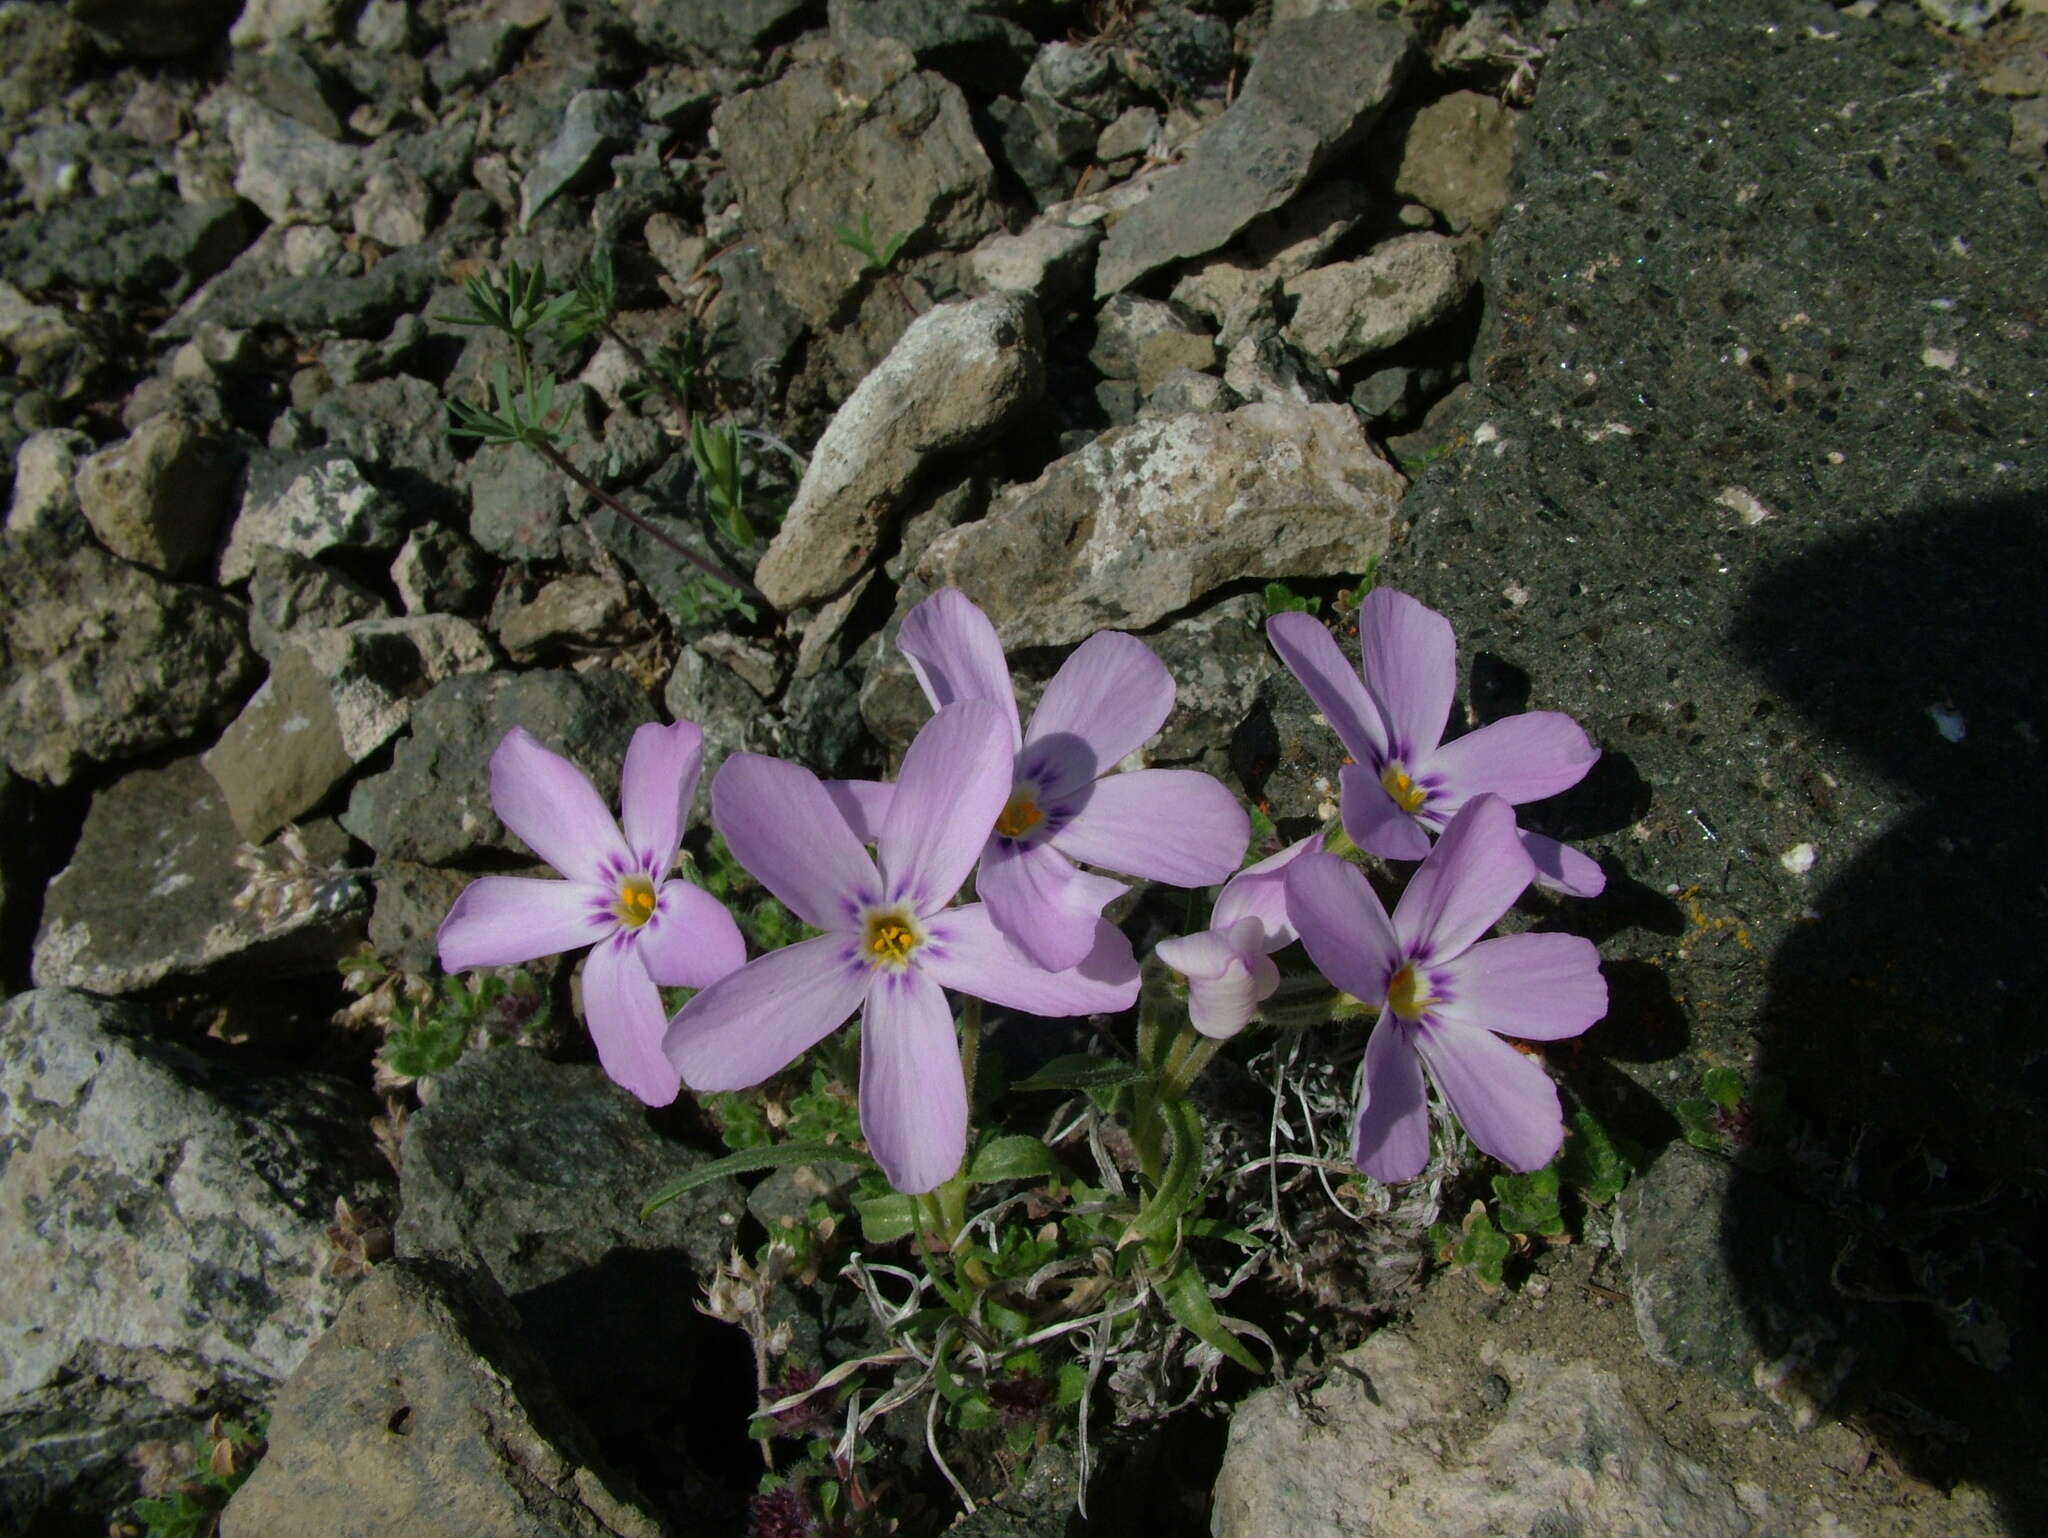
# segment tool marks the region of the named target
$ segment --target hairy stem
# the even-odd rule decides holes
[[[574,466],[553,444],[537,439],[528,439],[529,444],[552,466],[604,506],[683,558],[703,573],[755,602],[766,602],[755,588],[651,523]]]

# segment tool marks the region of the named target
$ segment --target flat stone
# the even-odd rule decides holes
[[[695,0],[620,0],[616,8],[638,38],[661,55],[690,62],[709,60],[748,65],[755,63],[757,51],[765,40],[791,26],[805,11],[815,9],[815,0],[721,0],[714,5]]]
[[[1042,341],[1034,308],[1016,295],[993,295],[930,310],[912,325],[886,359],[859,385],[820,438],[796,496],[757,570],[754,581],[772,604],[785,611],[830,597],[850,584],[894,532],[894,521],[930,460],[939,455],[964,451],[994,438],[1035,399],[1043,383]]]
[[[369,162],[359,148],[339,143],[301,122],[237,94],[230,103],[226,116],[227,133],[236,158],[235,192],[256,206],[273,225],[324,224],[338,221],[361,192]]]
[[[1096,294],[1105,298],[1170,262],[1219,250],[1255,219],[1283,204],[1333,158],[1364,140],[1416,59],[1413,36],[1405,26],[1352,12],[1331,12],[1273,25],[1229,111],[1199,139],[1184,164],[1161,179],[1151,196],[1111,227],[1097,262]]]
[[[388,607],[379,595],[335,569],[304,555],[266,545],[256,548],[248,588],[250,640],[259,654],[274,663],[297,632],[337,627],[385,615]]]
[[[573,573],[547,583],[530,601],[502,604],[492,620],[500,642],[514,660],[530,660],[552,648],[570,644],[592,647],[616,640],[625,632],[631,614],[626,595],[611,576],[593,573]]]
[[[60,536],[83,515],[74,486],[78,465],[95,451],[91,437],[72,428],[48,428],[29,434],[15,450],[11,500],[6,517],[6,530],[17,533],[39,532]]]
[[[1321,367],[1341,367],[1391,347],[1450,315],[1471,291],[1477,272],[1477,248],[1468,243],[1428,232],[1417,232],[1388,239],[1357,260],[1314,269],[1287,282],[1284,292],[1295,301],[1294,315],[1285,332],[1289,339]]]
[[[571,97],[556,135],[540,150],[523,181],[520,220],[522,228],[556,196],[590,174],[613,151],[630,143],[638,130],[640,116],[626,93],[608,90],[586,90]]]
[[[253,571],[258,547],[268,547],[313,557],[340,550],[390,551],[402,541],[407,511],[367,479],[354,458],[325,449],[309,455],[259,458],[250,467],[248,488],[218,565],[222,583],[244,580]]]
[[[224,445],[196,421],[168,412],[145,420],[129,438],[95,453],[80,467],[77,488],[80,507],[102,544],[119,557],[175,578],[192,576],[207,564],[214,551],[216,534],[232,501],[235,474]]]
[[[1015,235],[999,232],[987,238],[969,254],[968,264],[977,284],[986,291],[1007,291],[1032,295],[1042,314],[1053,313],[1086,291],[1089,271],[1103,232],[1099,222],[1076,224],[1048,213]]]
[[[1429,103],[1383,129],[1397,144],[1393,182],[1396,193],[1435,209],[1454,232],[1491,230],[1506,207],[1520,114],[1489,94],[1459,90]]]
[[[136,1490],[130,1451],[154,1437],[184,1441],[211,1412],[246,1415],[298,1364],[342,1301],[327,1232],[339,1197],[368,1212],[386,1205],[363,1126],[370,1107],[357,1089],[302,1068],[266,1077],[150,1037],[158,1023],[142,1008],[59,989],[39,989],[0,1004],[0,1427],[0,1524],[10,1532],[95,1530]]]
[[[636,1491],[609,1468],[590,1433],[562,1403],[552,1379],[522,1338],[521,1322],[494,1284],[446,1263],[404,1259],[374,1268],[277,1398],[268,1432],[269,1450],[222,1515],[220,1538],[373,1538],[398,1531],[447,1538],[659,1538],[666,1530],[639,1505]]]
[[[1108,378],[1135,381],[1140,396],[1149,396],[1165,374],[1180,367],[1204,372],[1219,361],[1215,341],[1188,314],[1170,303],[1121,294],[1112,296],[1096,314],[1096,341],[1088,356],[1089,362]]]
[[[1229,581],[1363,572],[1383,551],[1406,482],[1370,445],[1348,407],[1257,404],[1230,413],[1153,419],[1108,434],[1054,464],[1035,482],[1005,491],[985,518],[939,536],[915,573],[926,589],[957,585],[982,604],[1008,648],[1075,643],[1102,626],[1144,629]]]

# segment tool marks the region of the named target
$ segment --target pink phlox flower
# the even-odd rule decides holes
[[[1345,831],[1360,848],[1387,859],[1420,860],[1457,812],[1475,796],[1492,793],[1514,806],[1555,795],[1580,781],[1600,755],[1581,728],[1562,712],[1533,712],[1503,718],[1445,744],[1443,737],[1456,687],[1454,632],[1445,617],[1395,589],[1377,588],[1368,595],[1357,614],[1364,677],[1346,661],[1330,631],[1306,613],[1281,613],[1268,619],[1268,639],[1355,760],[1340,771],[1341,814]],[[1578,896],[1598,896],[1606,879],[1596,861],[1557,840],[1525,830],[1519,834],[1535,864],[1537,884]]]
[[[490,762],[492,805],[508,828],[567,879],[486,876],[460,894],[438,931],[439,954],[445,970],[511,965],[589,945],[582,986],[584,1008],[603,1068],[611,1078],[650,1105],[668,1105],[678,1094],[680,1077],[661,1049],[668,1018],[656,985],[702,987],[737,969],[745,959],[744,941],[730,913],[707,892],[670,875],[680,843],[682,822],[703,765],[703,735],[693,722],[641,725],[629,743],[620,783],[624,834],[584,772],[519,727],[510,731]]]
[[[1384,1183],[1412,1178],[1423,1170],[1430,1151],[1423,1065],[1478,1147],[1518,1172],[1542,1168],[1562,1147],[1563,1129],[1558,1093],[1543,1067],[1501,1037],[1550,1040],[1578,1035],[1606,1013],[1608,995],[1595,946],[1580,936],[1530,932],[1480,940],[1532,880],[1535,868],[1517,835],[1512,810],[1496,795],[1468,800],[1412,877],[1390,917],[1360,870],[1336,856],[1309,853],[1292,864],[1286,878],[1288,912],[1312,960],[1332,985],[1382,1009],[1363,1056],[1353,1156],[1364,1173]]]
[[[899,1192],[927,1192],[953,1175],[964,1153],[969,1108],[946,988],[1034,1014],[1063,1016],[1123,1009],[1136,1000],[1139,979],[1127,940],[1098,917],[1090,949],[1068,970],[1048,972],[1015,950],[998,934],[985,904],[948,907],[977,860],[1010,791],[1011,743],[1004,713],[982,700],[965,700],[940,709],[912,742],[880,825],[872,859],[820,780],[799,765],[746,753],[727,759],[712,783],[713,820],[735,857],[798,917],[825,933],[760,957],[697,995],[671,1021],[665,1049],[687,1083],[699,1091],[737,1090],[759,1084],[860,1010],[863,1018],[859,1096],[861,1128],[885,1175]]]
[[[1249,841],[1249,817],[1225,785],[1201,771],[1147,768],[1115,773],[1117,764],[1160,730],[1172,708],[1176,689],[1165,667],[1142,641],[1120,632],[1097,632],[1071,653],[1048,685],[1028,726],[1020,726],[1011,676],[994,627],[977,605],[949,587],[918,604],[904,619],[897,641],[935,710],[966,698],[987,701],[1003,714],[1012,753],[1009,788],[979,861],[976,890],[1000,932],[1042,968],[1058,971],[1075,965],[1094,948],[1100,912],[1128,887],[1077,868],[1079,863],[1184,888],[1223,882],[1237,867]],[[887,787],[868,782],[836,782],[832,792],[857,834],[870,841],[888,804]]]
[[[1271,956],[1298,938],[1286,912],[1286,874],[1296,860],[1322,848],[1319,833],[1239,872],[1225,884],[1212,909],[1210,927],[1202,932],[1160,941],[1154,950],[1161,960],[1188,980],[1190,1022],[1199,1032],[1221,1040],[1236,1035],[1251,1021],[1260,1003],[1276,990],[1280,976]]]

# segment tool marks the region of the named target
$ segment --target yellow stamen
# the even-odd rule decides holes
[[[622,878],[612,911],[628,928],[639,929],[650,919],[656,906],[656,892],[653,884],[645,875],[633,874]]]
[[[902,908],[870,912],[866,919],[863,949],[870,965],[900,968],[906,965],[910,956],[923,942],[923,937],[910,914]]]
[[[1014,838],[1022,837],[1044,821],[1045,815],[1029,789],[1019,789],[1014,791],[995,822],[995,832],[1005,837]]]
[[[1437,1000],[1428,991],[1428,979],[1410,962],[1402,966],[1388,982],[1388,1005],[1397,1017],[1411,1021],[1422,1017]]]
[[[1411,815],[1419,811],[1427,799],[1428,790],[1414,782],[1399,760],[1388,764],[1381,776],[1381,783],[1402,811]]]

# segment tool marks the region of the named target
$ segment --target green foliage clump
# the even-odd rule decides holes
[[[1601,1207],[1612,1201],[1643,1161],[1639,1149],[1604,1127],[1590,1112],[1580,1109],[1567,1117],[1565,1144],[1550,1165],[1525,1173],[1505,1173],[1492,1176],[1493,1204],[1476,1200],[1458,1227],[1438,1222],[1430,1233],[1444,1261],[1468,1272],[1489,1291],[1503,1285],[1506,1264],[1514,1253],[1533,1249],[1539,1242],[1570,1243],[1575,1235],[1574,1214],[1584,1206]]]
[[[1750,1087],[1739,1073],[1726,1067],[1713,1067],[1703,1074],[1700,1095],[1680,1099],[1676,1111],[1687,1142],[1696,1148],[1729,1157],[1746,1168],[1763,1172],[1778,1167],[1783,1157],[1775,1144],[1784,1112],[1783,1084],[1767,1077]]]
[[[247,1424],[217,1416],[187,1445],[182,1467],[172,1471],[166,1494],[142,1497],[131,1504],[125,1518],[117,1518],[110,1531],[122,1538],[212,1538],[227,1502],[246,1481],[264,1451],[268,1417],[264,1412]]]
[[[387,967],[367,946],[340,963],[345,986],[359,997],[349,1016],[376,1022],[386,1035],[377,1057],[379,1082],[391,1088],[448,1071],[470,1047],[521,1039],[547,1025],[551,1007],[538,981],[523,967],[480,969],[461,976],[407,974]]]

